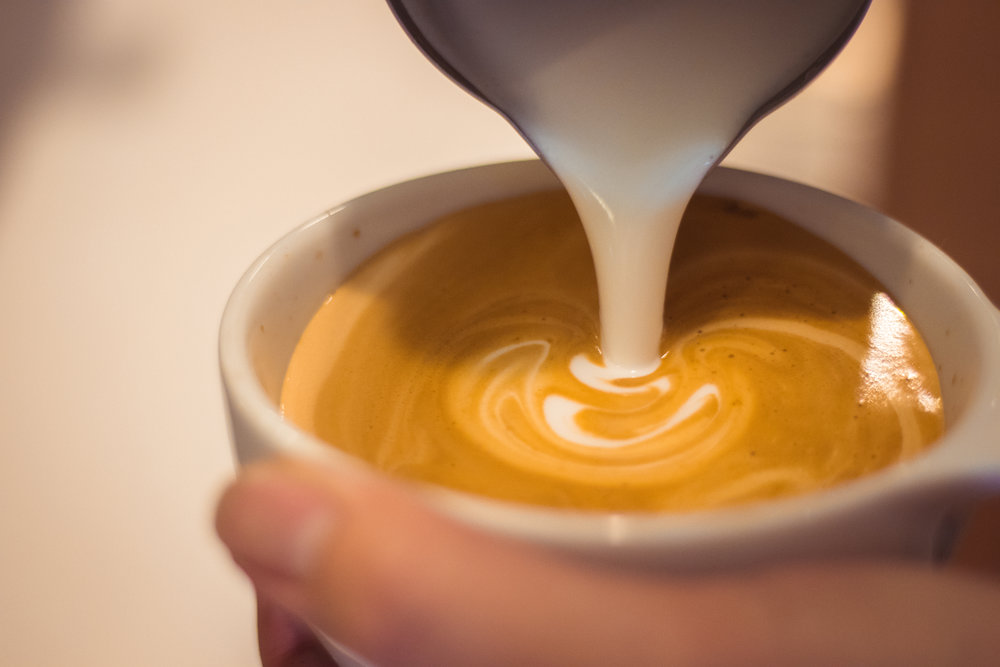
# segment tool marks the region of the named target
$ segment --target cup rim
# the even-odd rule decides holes
[[[452,516],[498,532],[577,549],[629,546],[640,549],[697,542],[703,547],[728,543],[750,535],[759,539],[817,522],[832,522],[877,503],[902,502],[916,494],[934,495],[964,484],[996,490],[1000,484],[1000,454],[991,447],[992,464],[970,471],[969,459],[983,456],[985,450],[968,433],[973,421],[992,420],[997,433],[1000,426],[1000,313],[963,269],[923,237],[885,215],[850,200],[787,179],[726,167],[716,167],[706,179],[701,192],[719,191],[776,210],[768,198],[779,196],[800,200],[820,200],[882,227],[883,233],[915,237],[936,269],[963,287],[956,295],[972,313],[978,340],[994,371],[959,422],[949,426],[939,443],[914,458],[840,485],[811,493],[729,507],[677,513],[631,513],[569,510],[517,504],[421,483],[395,480],[411,487],[432,506]],[[219,361],[224,391],[233,409],[275,449],[273,453],[322,461],[364,475],[376,469],[284,421],[256,377],[250,357],[247,331],[260,275],[271,262],[287,253],[307,229],[325,224],[383,197],[415,194],[448,180],[469,178],[482,183],[511,181],[515,185],[498,188],[503,197],[559,184],[539,160],[523,160],[470,167],[409,180],[362,195],[321,214],[288,232],[261,254],[238,281],[224,309],[219,332]],[[473,201],[489,200],[478,194]],[[959,448],[964,456],[953,456]]]

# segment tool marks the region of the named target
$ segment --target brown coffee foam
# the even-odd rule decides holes
[[[364,265],[315,316],[290,363],[282,400],[287,417],[320,437],[393,473],[513,501],[593,509],[634,510],[689,510],[809,492],[870,473],[916,453],[940,435],[942,424],[937,378],[927,348],[902,315],[891,319],[892,327],[907,326],[880,378],[870,377],[871,339],[886,315],[884,290],[870,275],[834,248],[775,216],[738,202],[698,197],[689,208],[676,247],[668,288],[663,349],[667,354],[655,377],[670,377],[674,388],[658,400],[648,391],[626,396],[608,395],[581,384],[568,371],[570,358],[581,353],[599,361],[596,286],[586,241],[567,197],[552,191],[490,204],[456,214],[391,246]],[[580,412],[576,425],[604,436],[630,439],[665,422],[684,401],[709,382],[720,394],[663,436],[617,448],[600,449],[561,440],[541,417],[545,397],[556,393],[597,407]],[[484,362],[506,345],[512,351]]]

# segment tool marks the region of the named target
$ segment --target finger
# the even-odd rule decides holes
[[[258,614],[257,618],[258,640],[262,667],[336,667],[336,664],[314,634],[303,622],[274,602],[269,600],[266,595],[258,594]]]
[[[1000,617],[1000,595],[996,587],[975,580],[897,564],[816,565],[706,579],[665,578],[600,569],[466,528],[424,509],[399,487],[292,462],[277,462],[253,468],[224,494],[217,515],[218,532],[259,589],[309,623],[379,665],[642,664],[989,664],[1000,651],[994,620]]]
[[[345,478],[330,470],[285,461],[253,467],[227,491],[219,504],[218,532],[257,587],[330,636],[379,664],[637,664],[667,655],[681,664],[703,654],[706,645],[720,647],[711,620],[719,615],[714,604],[730,593],[698,594],[689,586],[661,583],[653,588],[646,579],[597,570],[516,543],[485,535],[435,516],[394,486],[365,479]],[[757,643],[752,617],[728,635],[746,651]]]

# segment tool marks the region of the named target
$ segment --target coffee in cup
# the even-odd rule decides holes
[[[1000,313],[960,267],[919,235],[872,209],[806,186],[759,174],[721,168],[709,173],[700,192],[752,204],[780,215],[844,251],[881,282],[920,331],[936,363],[945,415],[945,431],[932,447],[904,462],[824,491],[697,512],[570,512],[535,505],[501,502],[431,484],[412,485],[414,501],[479,529],[614,563],[701,572],[806,558],[903,557],[927,561],[946,553],[969,503],[997,491],[1000,478],[1000,401]],[[276,456],[306,457],[353,477],[371,475],[371,466],[293,425],[279,414],[280,391],[290,358],[304,330],[326,297],[365,261],[397,239],[462,209],[560,186],[549,170],[538,160],[488,165],[437,174],[388,187],[341,204],[291,231],[260,255],[236,286],[225,308],[219,333],[219,360],[234,451],[241,465]]]
[[[943,429],[942,403],[935,365],[921,337],[884,288],[870,273],[835,247],[760,207],[724,197],[697,196],[688,208],[673,252],[658,369],[643,377],[621,378],[604,365],[600,351],[597,288],[586,238],[569,198],[558,189],[481,204],[449,215],[387,247],[359,267],[320,307],[294,350],[280,397],[285,416],[308,432],[394,475],[517,503],[614,512],[673,512],[718,508],[807,493],[836,486],[912,457],[938,439]]]

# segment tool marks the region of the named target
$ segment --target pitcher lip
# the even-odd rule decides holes
[[[985,487],[1000,488],[1000,442],[993,449],[971,434],[978,430],[1000,434],[1000,313],[994,306],[988,314],[976,319],[980,337],[994,341],[991,374],[962,418],[946,430],[941,443],[908,460],[838,486],[801,495],[729,507],[678,513],[623,513],[556,509],[511,503],[444,488],[410,482],[429,503],[448,514],[512,534],[570,545],[644,546],[695,540],[731,540],[742,535],[762,536],[816,521],[862,512],[871,507],[929,493],[945,492],[967,483],[981,482]],[[304,229],[346,215],[362,201],[384,196],[404,186],[414,188],[452,174],[478,172],[484,175],[514,173],[527,182],[538,181],[538,188],[558,182],[543,182],[548,170],[537,159],[486,165],[422,177],[365,194],[319,216],[283,236],[254,262],[237,284],[224,309],[219,335],[219,357],[223,383],[232,410],[266,438],[276,453],[316,458],[342,466],[375,470],[285,422],[256,379],[249,358],[246,331],[262,268],[295,244]],[[864,208],[859,204],[789,180],[719,166],[709,178],[747,181],[753,189],[764,183],[837,200],[849,206]],[[944,258],[966,278],[969,288],[968,298],[989,302],[972,280],[951,259]],[[900,225],[877,213],[894,225]]]

